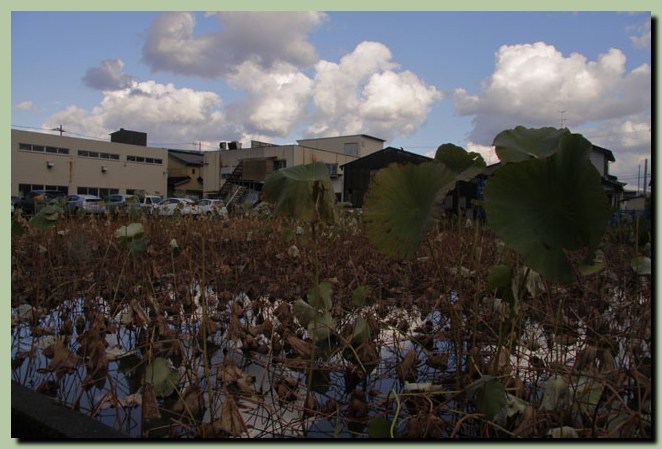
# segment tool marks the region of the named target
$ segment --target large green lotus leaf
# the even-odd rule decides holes
[[[303,327],[307,327],[313,318],[314,314],[316,313],[312,306],[307,303],[301,299],[297,299],[293,306],[293,312],[295,316],[299,322]]]
[[[132,223],[127,226],[122,226],[115,230],[115,237],[118,239],[132,239],[139,236],[143,235],[145,231],[144,227],[142,223]]]
[[[351,301],[353,306],[364,306],[367,298],[371,290],[369,286],[364,285],[360,285],[354,289],[352,293],[352,297]]]
[[[366,319],[358,316],[354,324],[354,327],[351,339],[351,343],[353,347],[357,347],[361,344],[365,342],[370,340],[371,336],[369,325]]]
[[[131,239],[129,244],[129,248],[130,248],[132,253],[136,254],[145,253],[147,250],[149,245],[149,241],[141,236],[141,237]]]
[[[370,420],[367,426],[367,432],[369,438],[394,438],[394,435],[391,434],[392,423],[383,416],[376,416]]]
[[[53,226],[57,224],[64,214],[64,210],[60,206],[55,203],[53,203],[45,206],[36,214],[30,219],[29,224],[34,227],[41,230],[46,229]]]
[[[546,381],[542,401],[540,406],[542,410],[549,411],[560,411],[567,407],[571,401],[570,393],[568,385],[560,375],[554,375]]]
[[[528,266],[551,281],[568,282],[572,280],[572,268],[565,251],[586,248],[591,252],[597,249],[608,223],[609,215],[609,205],[601,184],[600,175],[587,157],[592,145],[580,135],[571,135],[561,138],[559,151],[547,159],[532,159],[500,167],[486,184],[484,206],[489,227],[505,242],[521,254]]]
[[[485,166],[485,162],[482,156],[478,153],[473,152],[469,153],[462,148],[453,144],[447,143],[439,146],[435,155],[435,160],[441,163],[457,175],[456,181],[465,181],[474,177],[482,171]]]
[[[336,325],[336,321],[328,311],[324,311],[324,312],[315,317],[313,321],[309,323],[307,329],[310,335],[317,340],[323,340],[329,338],[331,334],[334,330]]]
[[[169,364],[167,359],[158,357],[146,366],[146,367],[143,377],[143,383],[146,384],[148,383],[154,386],[157,396],[162,397],[169,397],[175,390],[175,388],[179,381],[179,372]]]
[[[600,402],[604,387],[598,382],[588,377],[583,376],[578,379],[578,384],[575,389],[575,403],[583,414],[587,416],[593,416]]]
[[[488,290],[493,291],[498,288],[503,288],[510,287],[512,283],[512,268],[507,265],[495,265],[489,268],[487,281],[488,285]]]
[[[330,310],[332,306],[332,296],[333,290],[331,284],[327,282],[323,282],[310,288],[307,293],[307,300],[310,305],[317,309]]]
[[[638,256],[631,261],[631,266],[634,271],[638,274],[643,275],[650,275],[652,272],[652,263],[649,257],[642,256]]]
[[[486,375],[467,386],[467,394],[476,401],[476,405],[479,412],[485,414],[487,418],[491,420],[495,418],[499,412],[506,407],[507,403],[506,391],[504,385],[495,377],[490,375]]]
[[[265,199],[273,203],[277,213],[282,215],[304,220],[310,222],[321,220],[328,223],[333,223],[335,216],[335,197],[326,165],[320,162],[290,167],[279,170],[270,175],[264,184],[263,191]]]
[[[440,202],[448,191],[455,186],[456,175],[444,165],[434,162],[427,162],[419,165],[408,164],[404,165],[392,164],[378,172],[372,180],[364,199],[364,221],[367,236],[377,248],[388,256],[395,259],[413,257],[436,218]]]
[[[559,148],[559,140],[570,133],[567,129],[559,129],[548,127],[544,128],[532,129],[519,126],[513,129],[503,131],[496,136],[493,143],[497,154],[502,163],[515,162],[519,162],[533,158],[538,159],[548,157],[557,152]]]

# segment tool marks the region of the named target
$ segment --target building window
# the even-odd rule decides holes
[[[108,188],[86,187],[77,187],[77,193],[81,195],[93,195],[97,196],[101,198],[106,198],[110,195],[119,194],[119,189],[113,188]]]
[[[53,154],[61,154],[66,155],[70,153],[68,148],[55,147],[39,145],[35,145],[24,143],[19,143],[19,150],[24,151],[40,152],[41,153],[45,152]]]
[[[119,155],[112,153],[100,152],[85,150],[78,150],[78,155],[79,157],[99,159],[110,160],[114,160],[119,161]]]
[[[338,163],[332,164],[326,163],[328,164],[325,164],[328,170],[330,178],[331,177],[337,177],[338,175]]]
[[[358,157],[358,144],[359,143],[356,142],[352,143],[345,143],[344,146],[344,153],[347,155],[354,156]]]
[[[63,192],[68,194],[68,190],[67,186],[44,185],[30,184],[19,184],[19,191],[21,196],[25,196],[28,192],[36,190],[54,190]]]
[[[126,158],[127,162],[144,163],[158,165],[162,165],[162,159],[158,158],[152,158],[140,156],[131,155],[127,155]]]
[[[282,160],[275,160],[273,166],[273,170],[275,171],[287,167],[287,161],[284,159],[280,159]]]

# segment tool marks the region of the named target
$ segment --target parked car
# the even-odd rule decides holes
[[[105,211],[105,207],[101,198],[95,195],[74,194],[67,197],[67,201],[65,209],[65,212],[71,215],[75,215],[83,213],[101,214]]]
[[[183,215],[200,215],[200,210],[195,201],[188,198],[168,198],[161,201],[155,208],[155,214],[160,215],[173,215],[176,213]]]
[[[54,200],[62,199],[63,202],[66,199],[67,193],[65,192],[54,190],[45,190],[42,189],[38,190],[34,190],[29,192],[22,198],[14,202],[14,210],[16,211],[20,209],[23,214],[29,215],[39,211],[45,205]]]
[[[153,214],[158,206],[163,200],[162,196],[154,195],[146,195],[140,199],[139,198],[139,203],[144,213],[149,214]]]
[[[124,214],[128,213],[131,207],[131,206],[140,207],[139,200],[137,196],[129,194],[112,194],[107,197],[105,201],[105,208],[111,215]]]
[[[132,207],[139,208],[146,214],[152,214],[157,205],[162,201],[162,197],[157,195],[145,195],[123,194],[112,194],[107,197],[105,204],[107,211],[112,214],[117,214],[128,213]]]
[[[223,218],[228,217],[228,211],[223,201],[219,199],[200,199],[197,204],[200,210],[200,213],[209,216],[219,216]]]

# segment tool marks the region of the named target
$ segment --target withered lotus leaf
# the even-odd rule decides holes
[[[53,353],[53,357],[46,370],[50,372],[55,372],[59,379],[64,375],[75,372],[80,362],[80,359],[68,349],[62,341],[58,340],[52,345]]]
[[[156,391],[151,383],[147,383],[144,387],[142,395],[142,409],[143,419],[160,419],[161,417],[156,397]]]
[[[204,403],[203,390],[197,385],[192,385],[177,401],[173,407],[173,412],[181,414],[189,415],[194,417],[199,415],[203,412],[205,407]]]
[[[228,394],[223,404],[220,421],[220,428],[224,431],[233,436],[238,437],[248,433],[245,423],[238,409],[234,396]]]
[[[417,355],[415,349],[411,349],[405,356],[405,357],[398,368],[398,375],[401,382],[416,382],[418,373],[417,372],[417,368],[418,360]]]
[[[227,363],[219,373],[217,378],[231,389],[234,390],[243,395],[253,395],[255,391],[254,385],[255,381],[255,377],[246,373],[235,365],[231,363]]]
[[[299,338],[291,334],[286,337],[286,341],[295,352],[299,355],[303,357],[309,357],[312,349],[311,344],[306,342]]]

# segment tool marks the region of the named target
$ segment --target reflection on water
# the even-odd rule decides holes
[[[465,342],[459,349],[447,338],[438,338],[451,332],[451,320],[438,311],[424,316],[415,306],[408,309],[394,308],[381,318],[375,341],[379,356],[378,364],[366,367],[351,362],[352,356],[335,340],[321,343],[317,350],[311,395],[307,395],[307,368],[311,361],[291,348],[275,351],[273,345],[286,339],[278,333],[281,301],[258,300],[259,308],[246,294],[240,294],[222,308],[213,308],[214,327],[210,327],[205,344],[209,355],[206,361],[200,350],[201,320],[203,314],[198,295],[195,310],[184,319],[173,315],[165,320],[172,338],[167,341],[154,341],[154,326],[136,325],[136,317],[141,311],[128,305],[111,317],[105,300],[98,299],[92,304],[83,304],[82,300],[68,301],[34,321],[36,311],[27,306],[12,310],[12,379],[33,389],[41,391],[134,437],[188,437],[203,434],[205,426],[213,429],[231,394],[245,426],[243,437],[258,438],[302,437],[313,438],[366,436],[366,424],[377,415],[397,424],[395,430],[403,434],[407,418],[428,409],[434,409],[438,419],[452,421],[451,412],[457,405],[451,386],[455,374],[469,370],[469,344]],[[520,378],[529,391],[529,401],[539,400],[548,375],[535,365],[574,364],[579,349],[585,345],[586,327],[580,322],[574,344],[555,344],[539,323],[528,321],[514,348],[499,363],[505,375]],[[106,379],[101,388],[85,383],[89,369],[82,358],[78,364],[66,365],[70,359],[52,351],[58,341],[64,342],[71,354],[82,355],[79,338],[95,324],[80,322],[91,307],[102,313],[107,332],[102,333],[108,367]],[[172,360],[180,375],[177,393],[159,401],[161,419],[144,419],[142,401],[144,356],[158,348]],[[338,330],[355,322],[356,317],[373,315],[376,311],[367,307],[339,318]],[[200,391],[201,407],[194,409],[180,401],[191,387]],[[238,317],[242,329],[263,329],[251,337],[250,343],[265,351],[247,351],[248,332],[238,333],[233,317]],[[224,377],[223,368],[235,365],[246,383]],[[409,379],[402,373],[409,353],[414,362]],[[495,346],[485,345],[482,354],[499,354]],[[64,329],[75,324],[76,329],[70,329],[73,338],[65,339]],[[274,326],[272,332],[258,326],[268,320]],[[154,311],[146,310],[142,321],[153,319]],[[622,347],[616,359],[622,362],[626,352]],[[300,330],[301,341],[307,342],[307,332]],[[492,361],[488,355],[484,361],[487,366]]]

